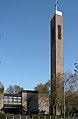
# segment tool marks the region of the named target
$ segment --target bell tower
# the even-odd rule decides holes
[[[57,88],[58,86],[57,85],[58,79],[56,78],[58,74],[64,74],[64,39],[63,34],[64,36],[63,29],[63,17],[62,12],[58,11],[57,8],[58,1],[56,1],[56,9],[54,15],[51,20],[50,24],[50,28],[51,42],[50,41],[51,45],[51,95],[53,95],[53,90],[55,93],[55,95],[58,95],[56,94]],[[56,103],[56,98],[57,97],[55,96],[53,102],[54,100],[54,104],[52,105],[53,107],[51,108],[55,109],[57,104]],[[62,92],[64,92],[64,85],[63,83],[63,88]],[[63,75],[62,80],[64,83],[64,77]],[[56,116],[56,113],[60,112],[58,111],[53,112],[55,113]],[[53,99],[53,96],[52,97]]]

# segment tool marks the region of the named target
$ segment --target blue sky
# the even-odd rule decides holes
[[[19,85],[25,88],[26,89],[33,89],[37,84],[46,82],[50,77],[50,21],[54,13],[55,9],[55,0],[0,0],[0,36],[1,34],[0,41],[0,58],[1,62],[0,67],[0,81],[4,84],[5,88],[5,89],[10,85]],[[62,11],[63,12],[64,22],[64,67],[65,71],[72,71],[74,67],[74,62],[78,62],[78,0],[59,0],[58,9]]]

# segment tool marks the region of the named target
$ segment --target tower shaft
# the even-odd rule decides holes
[[[62,80],[64,83],[64,76],[63,78],[64,70],[64,44],[63,29],[63,19],[62,12],[56,10],[56,11],[51,21],[50,27],[51,29],[50,28],[51,34],[51,93],[53,96],[53,91],[55,92],[54,103],[55,106],[56,104],[56,97],[57,93],[56,93],[58,89],[57,90],[58,84],[59,81],[61,86]],[[56,78],[58,74],[62,75],[62,78],[60,80],[57,78]],[[62,92],[64,92],[64,88],[63,87]],[[60,92],[60,87],[59,90]],[[59,96],[58,94],[58,96],[57,99]]]
[[[56,12],[51,21],[51,77],[52,79],[52,75],[55,75],[59,73],[64,73],[64,45],[63,30],[63,17],[61,12],[57,11]]]

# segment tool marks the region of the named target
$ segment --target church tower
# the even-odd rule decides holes
[[[58,11],[57,8],[57,4],[56,6],[56,10],[52,19],[50,23],[50,27],[51,41],[51,94],[53,99],[53,90],[55,93],[54,100],[53,100],[54,104],[52,105],[53,107],[52,106],[53,110],[52,111],[55,109],[56,110],[58,110],[54,108],[56,108],[57,103],[56,105],[56,100],[58,99],[56,99],[57,94],[56,94],[58,82],[63,82],[63,87],[62,92],[65,92],[64,91],[64,75],[61,74],[64,74],[64,39],[63,34],[64,36],[63,31],[63,17],[62,12]],[[62,79],[59,79],[63,81],[59,81],[58,78],[56,78],[58,74],[62,75]],[[55,113],[56,116],[57,112],[60,112],[58,111],[53,112]],[[64,95],[64,93],[63,93],[63,97]],[[60,96],[57,97],[58,98]]]

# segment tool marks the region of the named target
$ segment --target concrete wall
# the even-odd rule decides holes
[[[27,104],[28,106],[28,110],[38,110],[38,93],[37,93],[33,91],[34,92],[30,92],[26,93],[28,94],[27,100],[28,100]]]
[[[27,92],[22,92],[22,109],[26,111],[27,111]]]
[[[28,113],[31,111],[38,110],[38,92],[36,91],[27,91],[29,90],[25,91],[26,90],[22,91],[22,108],[24,111],[28,111]]]

